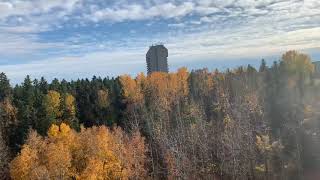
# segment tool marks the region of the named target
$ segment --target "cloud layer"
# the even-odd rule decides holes
[[[170,62],[183,64],[187,60],[204,60],[248,58],[260,58],[281,53],[290,49],[306,50],[311,49],[318,49],[320,45],[320,1],[316,0],[163,0],[107,0],[25,0],[0,0],[0,70],[5,71],[17,80],[26,74],[43,75],[55,75],[56,69],[60,70],[61,77],[71,78],[77,77],[75,72],[89,76],[95,73],[95,67],[98,73],[102,72],[101,65],[110,67],[105,74],[115,75],[124,72],[129,72],[125,64],[130,63],[130,73],[135,73],[144,69],[144,54],[148,46],[157,42],[163,42],[168,46],[170,54]],[[73,67],[77,68],[69,71],[65,67]],[[22,70],[17,73],[17,68]],[[89,63],[91,68],[87,68]]]

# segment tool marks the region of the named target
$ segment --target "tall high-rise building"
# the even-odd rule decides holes
[[[168,49],[163,45],[154,45],[150,47],[146,55],[146,59],[147,65],[148,74],[150,74],[153,72],[168,72],[168,60],[167,62],[168,54]]]

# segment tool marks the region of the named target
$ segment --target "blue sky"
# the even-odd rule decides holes
[[[133,75],[145,70],[145,54],[150,44],[163,42],[169,50],[169,67],[171,71],[185,65],[188,69],[207,67],[211,69],[218,68],[222,69],[248,64],[258,65],[263,57],[269,61],[278,60],[283,52],[293,49],[308,53],[315,60],[320,60],[320,0],[143,0],[0,0],[0,71],[5,71],[13,83],[20,82],[28,74],[35,78],[43,76],[49,79],[56,78],[77,79],[94,75],[107,76],[114,76],[125,73]]]

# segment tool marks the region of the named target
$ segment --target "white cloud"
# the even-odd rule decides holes
[[[143,51],[137,52],[129,52],[131,51],[124,52],[102,52],[90,53],[84,56],[74,57],[70,56],[58,58],[51,58],[41,61],[35,61],[33,62],[15,65],[0,65],[2,71],[6,73],[11,79],[11,83],[16,83],[20,82],[24,79],[26,75],[31,75],[32,78],[39,78],[43,76],[50,81],[54,78],[58,78],[63,79],[63,78],[72,79],[91,77],[94,75],[107,76],[115,76],[121,74],[126,74],[132,72],[132,76],[136,72],[144,71],[145,68],[143,56],[144,56]],[[137,66],[135,65],[140,64]]]
[[[149,8],[142,6],[144,5],[138,4],[128,5],[123,8],[107,8],[96,11],[89,15],[87,17],[95,21],[105,20],[114,21],[119,22],[117,21],[134,20],[138,20],[151,19],[157,17],[166,18],[164,19],[172,18],[176,18],[185,16],[189,14],[193,11],[194,7],[194,3],[188,2],[183,3],[179,5],[176,5],[170,2],[171,3],[167,3],[153,6]]]
[[[0,18],[7,17],[10,13],[13,8],[12,4],[8,2],[0,2]]]
[[[180,27],[184,27],[187,25],[183,23],[175,23],[173,24],[168,24],[169,27],[178,28],[176,27],[182,28]]]
[[[47,13],[54,9],[59,9],[67,11],[72,11],[76,4],[80,0],[34,0],[32,1],[12,1],[0,2],[0,18],[6,18],[9,16],[19,15],[24,16],[29,16],[37,14]]]
[[[184,1],[178,0],[159,0],[155,1],[121,0],[36,0],[24,1],[10,0],[0,2],[0,54],[12,57],[28,55],[32,58],[43,51],[52,50],[56,51],[55,58],[47,56],[46,60],[15,65],[0,65],[0,69],[6,71],[10,77],[23,78],[27,73],[38,77],[42,75],[65,77],[90,76],[94,74],[111,75],[144,70],[144,59],[146,48],[153,42],[163,42],[168,46],[170,54],[170,61],[175,62],[200,59],[223,58],[258,57],[281,53],[290,49],[298,49],[318,48],[320,40],[320,0],[188,0]],[[142,21],[149,20],[145,25],[145,30],[151,30],[161,22],[165,30],[152,34],[144,34],[130,26],[130,38],[125,34],[120,35],[120,39],[115,40],[106,36],[93,37],[89,34],[76,32],[70,36],[57,42],[49,39],[41,39],[39,32],[54,31],[56,27],[65,28],[66,24],[75,27],[83,26],[94,21],[97,26],[110,23],[116,26],[118,22]],[[70,57],[71,51],[76,52],[79,57]],[[95,52],[101,50],[109,50],[105,53]]]
[[[12,26],[0,26],[0,33],[4,34],[5,33],[20,33],[18,34],[27,33],[35,33],[47,31],[50,28],[46,26],[41,26],[38,24],[30,24],[28,25]]]
[[[1,38],[0,45],[0,53],[1,55],[12,56],[17,56],[30,55],[34,55],[39,52],[38,51],[50,48],[58,48],[57,44],[53,43],[40,43],[35,36],[28,36],[13,34],[4,33],[0,33],[0,40]]]
[[[286,32],[280,32],[276,34],[270,34],[244,28],[237,32],[229,30],[225,33],[217,32],[205,32],[169,38],[166,42],[169,52],[169,65],[178,64],[180,66],[188,66],[190,62],[197,60],[219,60],[230,59],[253,58],[259,57],[258,59],[272,55],[278,55],[292,49],[313,49],[319,47],[320,35],[320,27]],[[91,77],[94,75],[107,76],[114,76],[128,73],[132,75],[145,71],[145,54],[147,47],[142,46],[133,50],[127,49],[120,49],[115,51],[105,52],[92,52],[79,56],[67,56],[55,58],[50,58],[45,60],[15,65],[0,65],[0,69],[5,72],[11,77],[13,83],[20,82],[28,74],[35,78],[43,76],[50,80],[56,77],[61,79],[64,78],[73,79]],[[254,36],[251,34],[257,34]]]

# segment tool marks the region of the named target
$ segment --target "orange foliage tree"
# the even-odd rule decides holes
[[[129,103],[133,103],[140,102],[143,98],[143,96],[140,84],[138,84],[136,80],[131,78],[129,75],[123,75],[121,76],[120,77],[120,82],[123,87],[123,91],[122,93],[124,97],[125,97],[128,102]]]
[[[144,143],[144,138],[137,132],[133,133],[130,137],[119,128],[111,130],[104,126],[88,128],[82,128],[80,132],[76,132],[63,122],[60,126],[56,125],[52,125],[48,131],[48,137],[41,137],[34,131],[30,133],[27,141],[18,155],[10,164],[10,172],[12,179],[102,179],[144,179],[147,175],[147,171],[145,167],[146,161],[146,147]]]

